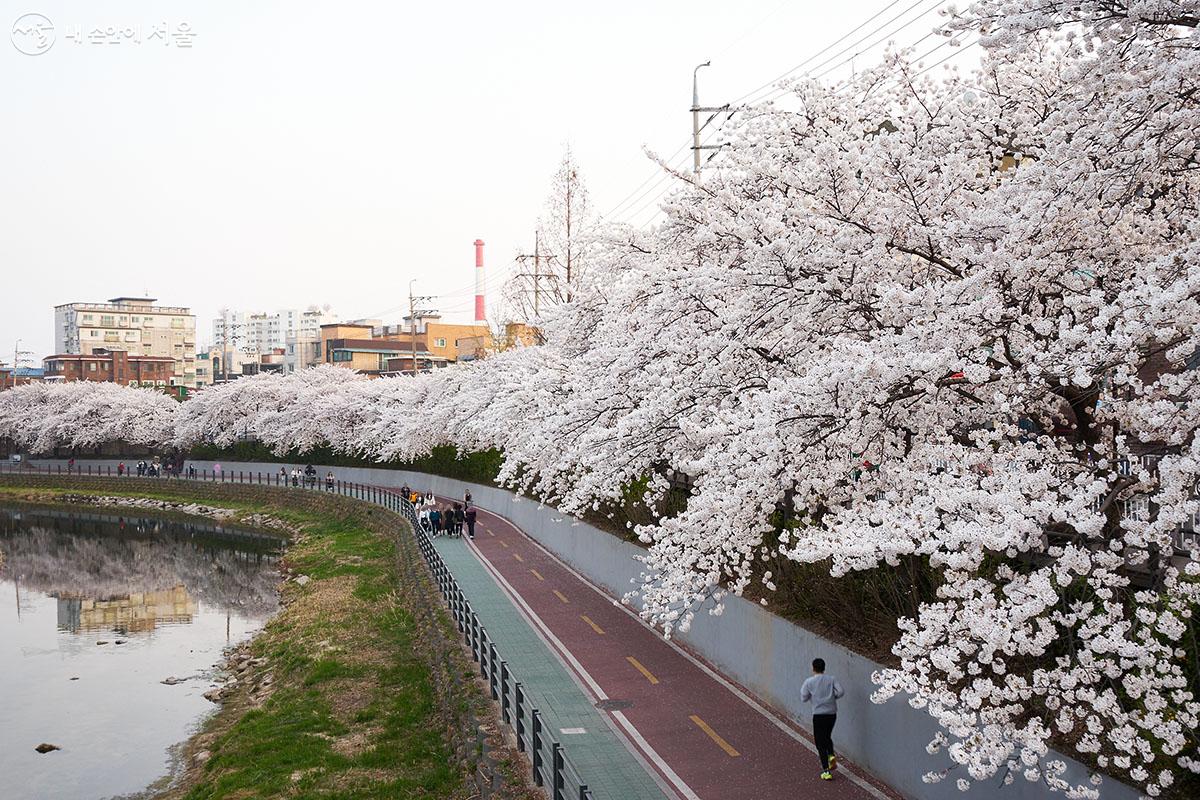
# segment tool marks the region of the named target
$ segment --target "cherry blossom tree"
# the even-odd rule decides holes
[[[161,446],[172,438],[179,403],[159,390],[119,386],[112,383],[80,381],[63,383],[31,383],[0,393],[0,436],[11,439],[22,448],[34,453],[45,453],[58,446],[88,448],[114,442],[122,442],[133,445]]]
[[[1200,601],[1200,561],[1185,531],[1200,511],[1200,369],[1200,41],[1196,0],[1147,0],[1141,3],[986,0],[949,19],[949,29],[980,38],[985,55],[978,71],[938,75],[899,52],[840,87],[797,81],[781,101],[743,110],[726,129],[727,146],[701,177],[680,173],[662,225],[650,231],[613,227],[589,241],[588,278],[540,319],[547,343],[425,375],[368,381],[333,367],[250,379],[206,390],[171,414],[126,389],[94,408],[121,421],[89,431],[63,386],[0,395],[0,433],[39,443],[173,434],[179,445],[254,437],[283,452],[324,443],[365,457],[412,459],[441,444],[504,450],[501,480],[571,513],[602,508],[644,482],[651,506],[664,497],[676,472],[692,481],[686,508],[635,531],[647,545],[645,581],[635,598],[644,616],[670,633],[756,582],[774,589],[767,558],[825,565],[835,577],[917,560],[937,585],[937,596],[900,620],[895,665],[876,675],[878,702],[901,695],[936,718],[941,732],[929,747],[949,760],[927,780],[1030,779],[1075,797],[1098,797],[1095,785],[1067,785],[1052,744],[1128,778],[1154,797],[1199,768],[1195,611]]]

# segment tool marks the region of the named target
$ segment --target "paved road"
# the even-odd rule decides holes
[[[680,798],[708,800],[884,799],[898,796],[845,763],[831,782],[819,780],[819,763],[809,737],[765,710],[749,697],[644,624],[634,614],[582,578],[505,519],[480,509],[475,540],[468,545],[607,714],[612,725]],[[805,676],[798,670],[797,683]]]

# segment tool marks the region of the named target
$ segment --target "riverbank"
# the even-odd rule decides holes
[[[492,732],[499,728],[443,610],[435,601],[428,577],[403,520],[378,508],[339,497],[256,487],[169,483],[131,488],[127,481],[30,479],[0,477],[0,502],[74,508],[112,502],[123,510],[180,512],[181,507],[217,509],[223,522],[287,533],[290,541],[284,554],[280,610],[253,641],[227,655],[224,685],[212,694],[221,707],[192,739],[178,747],[178,771],[145,794],[172,800],[249,797],[462,798],[472,797],[531,798],[519,760]]]

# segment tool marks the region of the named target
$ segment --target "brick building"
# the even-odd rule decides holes
[[[89,355],[75,354],[58,354],[46,357],[43,361],[46,380],[55,381],[73,381],[82,380],[110,382],[133,386],[151,386],[164,387],[170,384],[175,368],[175,358],[168,356],[154,356],[132,355],[122,350],[107,350],[97,348]]]

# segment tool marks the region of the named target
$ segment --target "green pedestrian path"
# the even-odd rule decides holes
[[[522,682],[531,703],[542,712],[545,726],[564,747],[570,759],[598,800],[663,800],[667,797],[654,779],[614,733],[607,722],[556,655],[529,624],[462,539],[435,537],[432,542],[515,677]]]

